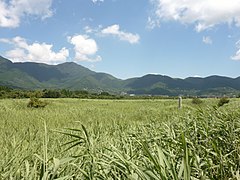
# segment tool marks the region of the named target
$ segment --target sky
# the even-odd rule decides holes
[[[167,75],[175,78],[198,77],[204,77],[212,75],[218,75],[232,77],[240,77],[240,0],[0,0],[0,55],[9,59],[14,62],[35,62],[53,65],[68,62],[75,62],[97,72],[105,72],[122,79],[142,76],[148,74],[156,74]]]

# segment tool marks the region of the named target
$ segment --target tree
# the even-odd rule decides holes
[[[60,98],[61,97],[61,93],[59,91],[55,90],[50,90],[44,89],[43,92],[43,98]]]

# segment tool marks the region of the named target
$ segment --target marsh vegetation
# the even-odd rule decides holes
[[[49,104],[44,108],[27,108],[28,99],[5,99],[0,101],[0,179],[176,179],[239,179],[240,160],[240,99],[231,99],[229,103],[218,107],[218,99],[205,99],[199,104],[193,104],[191,100],[184,99],[182,109],[177,109],[177,100],[92,100],[70,99],[43,99]]]

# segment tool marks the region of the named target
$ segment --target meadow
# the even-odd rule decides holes
[[[28,99],[1,99],[0,107],[0,179],[22,179],[26,180],[37,179],[49,180],[54,179],[104,179],[124,179],[160,179],[164,180],[171,179],[177,180],[204,179],[240,179],[240,99],[231,99],[229,103],[221,107],[216,106],[218,99],[203,99],[203,103],[199,105],[192,104],[190,99],[183,99],[183,107],[179,110],[177,100],[94,100],[72,99],[43,99],[49,103],[45,108],[27,108]]]

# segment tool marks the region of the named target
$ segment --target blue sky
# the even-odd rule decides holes
[[[232,77],[240,77],[240,0],[124,0],[29,0],[0,0],[0,55],[8,58],[14,62],[40,62],[50,64],[57,64],[72,61],[98,72],[106,72],[123,79],[150,74],[159,74],[182,78],[193,76],[205,77],[211,75],[222,75]]]

